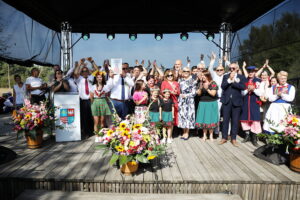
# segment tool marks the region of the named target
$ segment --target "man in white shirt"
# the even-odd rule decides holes
[[[43,101],[46,99],[44,94],[43,93],[43,89],[44,91],[47,87],[47,84],[43,82],[44,81],[40,78],[38,78],[40,72],[39,72],[38,68],[33,68],[31,71],[31,76],[27,78],[25,83],[27,91],[30,93],[30,100],[33,105],[34,103],[38,104],[41,102],[39,101]]]
[[[129,65],[123,64],[122,67],[122,72],[121,74],[113,75],[113,77],[110,77],[108,81],[107,80],[107,84],[111,91],[110,98],[111,98],[118,115],[123,119],[125,119],[125,118],[128,113],[129,102],[130,92],[130,88],[134,86],[134,83],[128,72],[127,74],[128,66]]]
[[[93,119],[91,110],[90,93],[91,88],[92,90],[92,85],[94,78],[94,76],[90,75],[90,71],[88,67],[86,67],[84,63],[86,59],[81,59],[79,64],[77,65],[75,69],[74,74],[76,78],[76,82],[78,87],[78,91],[80,99],[80,114],[81,128],[82,138],[86,138],[93,135],[93,124],[94,126]],[[91,57],[87,59],[92,63],[94,62]],[[96,71],[96,67],[95,66],[92,71]]]

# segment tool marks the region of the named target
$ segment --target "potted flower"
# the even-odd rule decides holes
[[[288,114],[285,119],[280,122],[279,124],[275,125],[274,132],[273,134],[266,133],[260,134],[260,137],[265,138],[268,144],[277,145],[284,145],[286,149],[286,152],[289,152],[290,156],[290,168],[295,171],[300,172],[300,156],[299,158],[300,152],[300,116],[298,116],[294,114]],[[268,122],[271,123],[273,122]]]
[[[142,124],[134,124],[134,118],[130,116],[127,120],[121,121],[118,126],[113,126],[110,128],[103,129],[99,131],[99,142],[103,144],[97,145],[97,148],[105,149],[104,154],[110,151],[112,152],[112,156],[109,162],[112,165],[118,163],[121,168],[121,171],[127,175],[128,175],[136,171],[139,163],[149,163],[153,159],[164,153],[165,149],[164,148],[165,146],[160,143],[159,135],[157,133],[155,129],[150,126],[146,126]]]
[[[27,140],[28,148],[38,148],[41,146],[43,138],[43,133],[47,133],[50,134],[54,119],[53,115],[54,111],[54,108],[46,106],[46,102],[43,102],[39,105],[32,105],[29,100],[25,99],[25,103],[23,107],[18,110],[17,111],[15,116],[13,116],[14,126],[13,130],[17,131],[17,139],[22,134],[24,134]]]

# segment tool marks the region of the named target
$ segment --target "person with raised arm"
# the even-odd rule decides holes
[[[266,59],[266,60],[263,66],[256,72],[255,76],[259,78],[263,73],[267,73],[268,76],[268,72],[265,70],[268,69],[271,74],[269,75],[269,79],[270,79],[275,76],[275,72],[274,71],[269,65],[269,59]]]
[[[86,58],[82,58],[79,62],[77,67],[75,68],[74,72],[74,76],[76,80],[76,83],[78,87],[78,91],[80,99],[80,114],[81,128],[82,138],[88,138],[88,137],[93,135],[93,120],[91,108],[90,93],[91,87],[92,89],[92,84],[94,80],[94,76],[91,75],[91,72],[98,70],[98,66],[96,70],[95,64],[93,65],[94,69],[95,70],[90,70],[85,62]],[[93,63],[95,63],[94,62],[91,57],[87,59],[93,64]]]

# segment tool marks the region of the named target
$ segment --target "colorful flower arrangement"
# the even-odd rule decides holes
[[[286,118],[279,123],[274,130],[274,134],[266,133],[260,134],[261,137],[266,138],[268,143],[279,145],[279,144],[283,144],[287,145],[287,148],[291,148],[293,150],[300,150],[300,116],[298,116],[294,114],[288,114]]]
[[[40,105],[32,105],[28,99],[24,99],[24,106],[18,110],[17,111],[15,115],[13,117],[14,124],[14,128],[13,128],[18,134],[17,133],[18,138],[21,133],[29,133],[29,137],[35,138],[36,136],[36,130],[38,129],[43,130],[43,132],[51,133],[51,128],[53,124],[54,118],[54,109],[46,105],[46,102],[41,102]]]
[[[112,155],[110,161],[111,166],[118,161],[118,164],[121,166],[129,162],[136,162],[147,163],[165,152],[164,145],[160,143],[160,139],[155,129],[150,126],[149,127],[141,124],[134,124],[134,117],[129,117],[123,121],[117,126],[113,126],[110,128],[105,128],[99,131],[99,141],[101,144],[96,148],[105,149],[104,154],[110,151],[111,149]]]

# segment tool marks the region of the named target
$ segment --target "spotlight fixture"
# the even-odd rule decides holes
[[[180,37],[182,41],[186,41],[187,40],[189,36],[188,33],[182,33],[181,32]]]
[[[206,34],[206,36],[207,40],[212,41],[214,40],[214,33],[210,33],[210,32]]]
[[[137,39],[137,34],[133,33],[129,34],[129,38],[132,42],[133,41]]]
[[[107,33],[107,39],[109,40],[113,40],[115,38],[115,34],[113,33]]]
[[[155,34],[155,38],[158,42],[159,41],[163,39],[163,34],[157,33]]]
[[[82,36],[83,40],[88,40],[90,38],[90,34],[88,33],[82,33]]]

